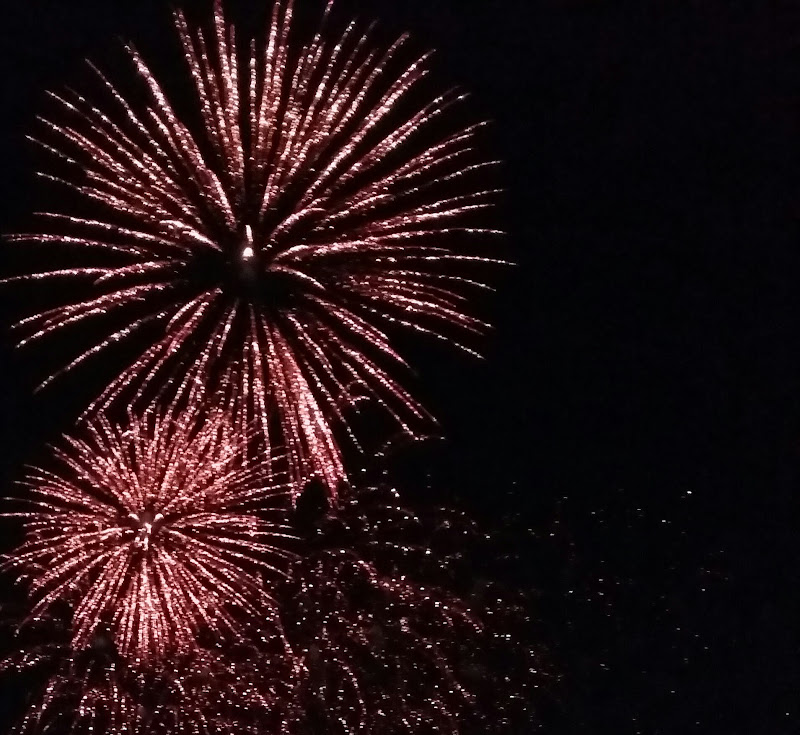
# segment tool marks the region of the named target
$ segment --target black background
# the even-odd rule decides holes
[[[504,161],[506,248],[518,265],[502,281],[488,312],[496,328],[483,345],[486,362],[471,361],[427,344],[412,350],[418,393],[440,420],[447,439],[398,459],[412,477],[430,475],[430,495],[491,519],[512,513],[539,538],[523,551],[543,639],[561,680],[549,683],[540,729],[553,733],[766,733],[797,733],[800,647],[794,597],[798,586],[794,507],[800,433],[797,359],[797,219],[800,10],[790,2],[596,2],[573,0],[409,0],[392,2],[339,0],[344,12],[379,20],[388,34],[410,29],[420,49],[435,47],[440,76],[473,91],[475,115],[494,119],[489,145]],[[32,178],[33,157],[23,135],[33,132],[35,115],[49,110],[43,93],[87,76],[81,60],[88,55],[116,78],[123,63],[117,37],[133,40],[158,73],[179,57],[166,1],[106,2],[39,0],[4,4],[0,33],[0,231],[23,229],[42,189]],[[4,331],[0,340],[0,476],[5,486],[40,445],[69,428],[70,393],[57,385],[40,396],[30,395],[40,372]],[[230,2],[233,16],[247,30],[261,1]],[[80,378],[91,386],[92,366]]]

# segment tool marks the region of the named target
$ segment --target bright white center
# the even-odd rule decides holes
[[[135,545],[146,552],[148,551],[155,528],[162,519],[163,521],[163,515],[160,513],[153,515],[152,512],[147,511],[140,516],[134,513],[129,514],[129,518],[133,521],[136,527],[136,534]]]
[[[243,249],[242,254],[242,258],[246,260],[252,259],[255,255],[254,251],[252,247],[248,245]]]

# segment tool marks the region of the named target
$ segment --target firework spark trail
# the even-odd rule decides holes
[[[31,617],[36,618],[66,599],[74,605],[72,642],[76,651],[87,647],[95,635],[107,628],[122,656],[143,662],[193,648],[200,633],[236,630],[241,618],[268,615],[268,597],[262,582],[262,573],[281,575],[290,559],[290,534],[282,521],[289,485],[278,485],[268,462],[250,461],[246,452],[247,437],[238,436],[226,414],[218,413],[205,417],[166,418],[153,412],[119,429],[100,416],[88,425],[86,439],[67,438],[64,448],[55,450],[57,469],[31,469],[23,485],[27,488],[26,509],[14,515],[22,518],[26,535],[23,544],[7,558],[2,567],[26,578],[34,602]]]
[[[199,104],[202,128],[193,132],[181,121],[156,78],[134,48],[127,49],[150,98],[147,108],[138,109],[94,66],[108,100],[106,109],[73,92],[51,95],[61,110],[57,121],[46,121],[40,144],[70,171],[63,176],[43,175],[75,190],[90,209],[87,215],[42,212],[51,232],[11,236],[10,242],[70,248],[76,259],[75,267],[27,276],[32,280],[66,279],[91,284],[87,297],[30,316],[19,323],[24,344],[108,314],[117,315],[120,325],[44,383],[129,337],[154,341],[108,385],[88,412],[106,409],[113,401],[150,401],[153,392],[180,407],[219,397],[244,426],[258,419],[268,444],[286,443],[292,479],[298,489],[309,476],[320,476],[333,495],[345,474],[336,426],[353,438],[345,413],[360,398],[374,400],[407,432],[430,418],[390,372],[404,361],[393,349],[385,329],[396,324],[462,346],[457,334],[483,331],[484,325],[464,312],[467,293],[484,285],[472,275],[474,268],[492,260],[476,256],[468,236],[493,234],[470,217],[491,207],[496,192],[480,182],[494,162],[475,162],[475,139],[481,125],[435,132],[465,95],[453,90],[415,108],[414,94],[428,73],[428,54],[402,67],[403,36],[382,54],[351,24],[335,44],[323,39],[331,3],[319,32],[303,46],[290,41],[294,0],[279,0],[274,6],[265,41],[242,52],[216,1],[212,36],[191,28],[181,11],[176,13],[176,24]],[[108,266],[80,265],[79,258],[114,256]]]

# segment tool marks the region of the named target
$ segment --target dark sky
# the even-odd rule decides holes
[[[495,121],[487,144],[504,160],[506,245],[517,266],[505,276],[488,310],[496,329],[484,343],[482,364],[428,345],[414,351],[418,392],[441,421],[447,441],[397,460],[411,477],[431,474],[431,493],[493,519],[511,513],[540,536],[524,553],[546,643],[561,677],[541,725],[544,733],[783,735],[799,731],[800,639],[792,599],[798,587],[795,503],[800,427],[796,349],[798,330],[798,118],[800,108],[800,10],[785,2],[514,0],[340,0],[343,10],[378,19],[387,31],[411,30],[421,48],[436,47],[440,75],[473,91],[475,113]],[[0,231],[23,228],[41,190],[32,177],[33,156],[23,140],[47,105],[42,92],[86,77],[81,61],[87,55],[113,72],[121,61],[117,38],[133,39],[155,68],[170,64],[177,54],[166,1],[39,0],[6,4],[0,26]],[[37,365],[12,348],[7,330],[1,336],[0,476],[6,483],[38,446],[69,427],[70,400],[58,386],[33,399]],[[230,2],[241,25],[262,2]]]

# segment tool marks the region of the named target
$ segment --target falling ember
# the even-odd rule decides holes
[[[335,512],[321,519],[305,541],[306,552],[294,561],[289,574],[275,590],[288,642],[300,664],[293,682],[293,703],[286,732],[296,735],[311,732],[374,735],[414,735],[424,733],[455,735],[534,732],[533,692],[543,679],[539,661],[522,629],[527,626],[527,612],[509,603],[501,585],[482,579],[487,535],[462,514],[439,508],[420,515],[400,505],[395,492],[387,487],[355,488]]]
[[[242,620],[254,615],[269,618],[271,605],[261,575],[281,575],[292,556],[286,549],[290,537],[281,521],[288,487],[278,485],[267,463],[247,459],[246,438],[237,436],[227,415],[219,413],[205,418],[135,417],[124,431],[99,417],[88,425],[85,438],[66,438],[65,448],[56,450],[57,469],[32,469],[23,485],[28,488],[30,510],[20,512],[26,534],[23,544],[2,565],[29,580],[32,603],[31,618],[35,620],[66,600],[73,605],[72,647],[77,651],[87,648],[101,631],[108,630],[120,654],[131,661],[146,662],[194,649],[198,636],[237,630]]]
[[[127,48],[150,103],[139,108],[95,67],[106,101],[97,103],[73,92],[52,95],[60,114],[46,123],[39,144],[69,170],[64,176],[42,175],[79,193],[87,212],[43,212],[44,232],[11,236],[10,242],[71,249],[74,267],[24,276],[31,280],[70,279],[87,286],[84,297],[28,317],[19,323],[22,345],[96,319],[117,318],[117,325],[43,384],[125,339],[145,348],[102,392],[88,414],[121,401],[137,406],[156,393],[183,407],[210,398],[228,407],[240,427],[257,420],[267,445],[285,444],[295,489],[314,476],[322,479],[332,496],[345,476],[340,441],[353,435],[347,414],[357,400],[371,399],[407,434],[431,420],[392,374],[404,362],[392,347],[386,328],[403,327],[461,346],[460,337],[486,327],[464,311],[469,293],[484,287],[474,269],[493,260],[478,255],[472,237],[498,233],[472,218],[493,207],[496,191],[482,183],[494,163],[475,158],[476,136],[482,125],[447,125],[448,115],[466,96],[453,90],[419,105],[413,101],[427,72],[428,54],[406,64],[400,59],[406,36],[379,52],[352,23],[334,43],[325,40],[330,3],[319,32],[304,44],[290,40],[294,1],[280,0],[274,6],[266,36],[244,48],[216,2],[212,35],[190,28],[181,11],[175,21],[200,107],[202,126],[190,130],[179,117],[156,78],[133,46]]]
[[[69,626],[61,616],[43,616],[34,624],[17,628],[19,621],[2,609],[2,646],[13,645],[16,650],[0,653],[0,675],[13,674],[24,676],[29,684],[29,694],[13,731],[22,735],[57,735],[61,733],[104,733],[108,735],[250,735],[281,732],[280,726],[285,717],[285,692],[292,680],[293,658],[276,635],[267,649],[257,649],[235,637],[223,638],[210,647],[202,647],[154,662],[143,668],[121,658],[97,637],[88,650],[75,651],[69,643]]]

